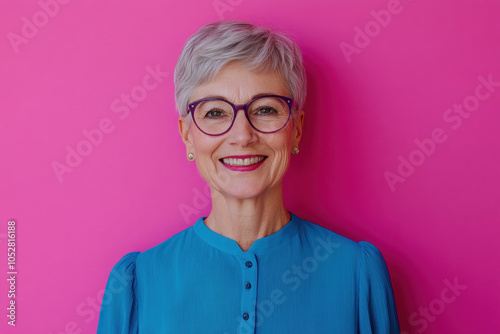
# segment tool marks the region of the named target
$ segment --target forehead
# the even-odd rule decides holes
[[[250,71],[246,65],[238,62],[230,62],[218,73],[214,79],[206,83],[195,88],[190,99],[192,101],[206,97],[213,96],[221,96],[235,103],[246,103],[255,96],[261,94],[274,94],[288,96],[289,94],[287,85],[282,76],[277,72],[267,72],[259,73],[256,71]]]

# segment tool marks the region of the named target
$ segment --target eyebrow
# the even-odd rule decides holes
[[[250,100],[253,100],[255,98],[267,95],[278,95],[274,93],[260,93],[252,96]],[[219,95],[210,95],[205,97],[206,98],[218,98],[226,100],[230,100],[227,97]]]

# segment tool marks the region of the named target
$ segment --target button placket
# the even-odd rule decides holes
[[[257,259],[255,254],[247,251],[244,256],[240,259],[242,274],[242,278],[241,287],[242,291],[241,308],[240,314],[241,314],[242,323],[239,329],[239,334],[248,333],[250,328],[254,334],[255,330],[255,316],[257,299],[257,274],[258,266]]]

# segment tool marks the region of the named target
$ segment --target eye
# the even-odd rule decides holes
[[[260,115],[267,115],[275,113],[277,113],[277,110],[271,107],[265,106],[261,106],[256,112]]]
[[[223,111],[219,109],[212,109],[206,113],[205,117],[212,118],[218,118],[222,116],[223,116]]]

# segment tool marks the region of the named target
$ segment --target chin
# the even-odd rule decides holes
[[[264,190],[246,186],[242,185],[243,186],[236,186],[231,188],[226,191],[224,191],[224,194],[235,198],[244,199],[254,198],[264,194],[266,191]]]

